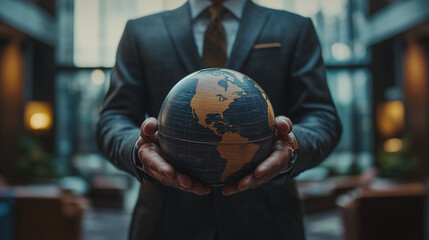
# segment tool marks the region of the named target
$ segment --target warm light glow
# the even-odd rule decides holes
[[[407,111],[407,122],[411,130],[415,134],[420,135],[428,131],[429,113],[428,111],[429,107],[428,91],[429,87],[428,84],[429,74],[427,66],[429,65],[428,59],[425,53],[424,47],[419,44],[417,40],[409,39],[404,55],[404,92]]]
[[[2,129],[4,136],[14,135],[19,133],[22,126],[22,110],[24,90],[24,57],[19,39],[12,39],[10,43],[2,45],[0,52],[0,107],[2,110],[0,114],[2,122]]]
[[[2,53],[0,57],[0,91],[1,100],[10,103],[17,103],[22,98],[23,78],[23,66],[24,62],[22,54],[19,43],[14,42],[8,45],[4,48]]]
[[[378,106],[377,113],[377,127],[381,135],[387,137],[392,137],[402,131],[404,126],[404,112],[405,112],[403,103],[400,101],[391,101],[382,104]]]
[[[94,85],[98,86],[102,85],[105,81],[105,75],[103,71],[99,69],[95,69],[91,74],[91,80]]]
[[[34,113],[30,118],[30,127],[35,130],[40,130],[47,129],[51,124],[51,119],[49,115],[45,113]]]
[[[416,94],[420,96],[421,95],[426,95],[426,89],[427,85],[426,81],[428,76],[427,67],[428,62],[424,53],[425,49],[415,42],[411,41],[407,49],[405,54],[404,69],[405,73],[404,73],[406,81],[406,86],[409,90],[411,95],[416,96]]]
[[[398,152],[402,150],[403,146],[403,141],[401,139],[397,138],[392,138],[387,140],[386,140],[383,145],[384,151],[389,153]]]
[[[53,117],[52,108],[50,104],[45,102],[35,101],[31,101],[26,104],[24,117],[26,127],[31,130],[38,131],[47,130],[51,129],[53,122]]]

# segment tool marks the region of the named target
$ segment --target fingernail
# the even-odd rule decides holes
[[[287,126],[287,130],[283,131],[283,133],[281,134],[286,135],[289,133],[290,127],[289,123],[285,120],[284,119],[282,120]]]
[[[231,191],[233,190],[229,191],[225,191],[224,194],[225,196],[229,196],[235,193],[235,191]]]
[[[199,195],[200,196],[204,195],[204,193],[196,192],[198,191],[193,191],[193,193]]]

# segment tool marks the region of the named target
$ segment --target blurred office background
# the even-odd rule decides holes
[[[114,63],[117,44],[127,20],[181,6],[185,0],[0,0],[0,239],[92,239],[97,240],[126,239],[133,206],[136,200],[139,185],[136,180],[112,167],[97,151],[94,136],[94,125],[97,120],[101,100],[109,85],[110,69]],[[259,4],[273,8],[287,10],[312,18],[322,45],[324,59],[328,69],[328,83],[344,127],[344,132],[340,143],[333,154],[319,166],[300,175],[297,180],[304,210],[307,236],[309,240],[429,239],[429,206],[428,193],[429,161],[427,151],[429,144],[429,0],[253,0]]]

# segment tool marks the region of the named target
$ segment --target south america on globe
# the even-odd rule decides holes
[[[161,107],[158,118],[158,127],[160,147],[165,158],[175,169],[186,174],[192,178],[210,186],[219,186],[229,182],[237,181],[254,170],[257,165],[268,157],[271,151],[274,138],[275,117],[273,109],[267,95],[257,83],[247,76],[239,72],[223,68],[210,68],[195,72],[183,78],[170,90]]]

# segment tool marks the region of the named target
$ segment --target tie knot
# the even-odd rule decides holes
[[[220,4],[212,4],[208,9],[208,11],[211,17],[211,21],[216,20],[221,18],[225,12],[225,10],[226,10],[224,6]]]

